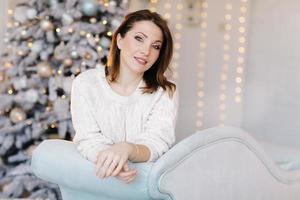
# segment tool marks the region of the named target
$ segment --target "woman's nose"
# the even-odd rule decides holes
[[[145,45],[141,48],[141,52],[146,56],[148,56],[150,53],[150,46],[146,45]]]

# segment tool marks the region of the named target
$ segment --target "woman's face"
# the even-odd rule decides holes
[[[134,73],[138,74],[142,74],[146,71],[155,63],[159,56],[163,40],[162,30],[155,24],[151,21],[139,21],[134,23],[133,27],[127,32],[123,38],[122,38],[120,34],[117,37],[117,44],[120,51],[120,67],[126,67]]]

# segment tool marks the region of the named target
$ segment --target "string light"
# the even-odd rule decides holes
[[[245,17],[241,16],[243,17],[239,17],[239,22],[241,23],[245,23]]]
[[[25,36],[27,33],[27,31],[26,30],[22,30],[21,33],[21,35]]]
[[[152,12],[156,12],[157,10],[157,5],[158,1],[156,0],[150,0],[149,6],[149,10]]]
[[[226,105],[227,95],[226,96],[227,91],[228,73],[229,67],[229,63],[231,59],[231,57],[229,53],[230,48],[230,44],[232,27],[232,15],[233,5],[229,3],[226,3],[224,9],[225,9],[225,13],[224,17],[225,21],[224,29],[223,42],[223,64],[221,69],[220,80],[220,86],[219,107],[219,125],[224,125],[225,123],[227,107]]]
[[[206,1],[205,0],[202,4],[202,8],[207,9],[208,7],[208,2]]]
[[[236,77],[235,81],[236,79],[236,83],[241,83],[242,82],[242,78],[240,77]]]
[[[91,38],[92,34],[91,33],[87,33],[86,36],[86,38]]]
[[[32,42],[28,42],[27,45],[29,48],[32,48],[33,44]]]
[[[180,1],[179,3],[177,3],[175,7],[176,11],[175,18],[173,17],[175,25],[174,34],[174,50],[172,62],[171,67],[173,72],[172,77],[173,80],[175,81],[179,78],[178,69],[180,57],[181,42],[183,25],[182,24],[182,17],[183,5]],[[172,4],[170,0],[166,0],[164,6],[164,10],[163,12],[165,13],[164,18],[167,20],[171,19],[171,14]]]
[[[202,2],[201,7],[200,6],[201,11],[199,14],[201,18],[200,29],[201,27],[200,34],[200,40],[199,47],[200,45],[199,55],[199,59],[197,69],[197,79],[198,77],[197,86],[197,106],[196,125],[197,129],[201,128],[204,125],[203,120],[204,114],[203,108],[205,104],[204,99],[205,98],[204,83],[205,74],[206,60],[207,39],[207,25],[208,27],[207,20],[207,15],[208,2],[205,0]]]
[[[106,25],[108,23],[107,20],[103,20],[102,23],[104,25]]]
[[[225,19],[229,21],[230,19],[231,21],[232,16],[230,14],[226,14],[225,17]]]
[[[14,13],[15,12],[11,9],[8,9],[7,13],[9,14],[7,15],[13,15]]]
[[[206,22],[202,22],[200,25],[201,28],[203,29],[207,28],[207,23]]]
[[[90,18],[89,22],[90,20],[90,23],[94,24],[98,21],[97,20],[95,17],[91,17],[93,18]]]
[[[240,74],[243,73],[244,69],[243,71],[243,67],[239,66],[238,66],[236,70],[236,72]]]
[[[203,12],[199,15],[203,18],[206,18],[207,17],[207,13],[205,12]]]
[[[175,50],[177,50],[181,48],[181,47],[180,43],[175,43],[174,46]]]
[[[220,96],[220,100],[222,100],[222,101],[226,100],[226,95],[225,94],[221,94]]]
[[[86,34],[87,33],[83,30],[81,30],[80,33],[81,36],[85,36]]]
[[[74,29],[70,27],[68,30],[69,33],[73,33],[74,31]]]
[[[241,36],[243,37],[239,37],[239,43],[243,43],[242,44],[246,42],[246,41],[245,37]]]
[[[177,23],[175,26],[175,27],[177,30],[181,30],[182,28],[182,24],[181,23]]]
[[[112,32],[110,31],[108,32],[107,33],[108,36],[112,36]]]
[[[101,52],[102,51],[102,47],[100,46],[98,46],[97,49],[98,52]]]
[[[13,90],[12,89],[8,89],[7,93],[10,95],[14,94],[13,93]]]
[[[239,29],[240,34],[241,33],[245,33],[245,27],[244,26],[240,26]]]
[[[226,4],[225,7],[226,10],[231,10],[232,9],[232,5],[230,4]]]
[[[240,0],[239,15],[238,20],[239,24],[238,33],[239,34],[238,39],[238,45],[239,45],[237,49],[238,53],[235,81],[235,94],[234,101],[238,104],[242,102],[242,95],[241,97],[243,90],[242,88],[243,80],[244,66],[245,60],[246,44],[245,46],[246,40],[246,35],[245,37],[246,29],[246,28],[244,24],[246,22],[247,6],[247,1],[245,0]]]
[[[225,24],[225,30],[227,31],[231,30],[232,26],[229,24]]]
[[[242,91],[241,87],[236,87],[235,90],[235,92],[239,94],[239,93],[243,92]]]
[[[246,13],[247,11],[247,7],[243,6],[240,7],[240,12],[242,13]]]
[[[25,55],[23,51],[21,50],[19,50],[18,53],[19,56],[21,56]]]
[[[237,95],[235,97],[235,101],[236,103],[240,103],[241,101],[241,96]]]
[[[163,12],[161,12],[165,14],[163,16],[167,21],[171,19],[172,16],[171,13],[172,4],[171,4],[170,0],[166,0],[164,1]]]
[[[7,28],[12,28],[13,26],[14,25],[10,22],[7,23]]]
[[[12,67],[12,63],[8,62],[5,62],[4,65],[5,69],[6,67],[7,69]]]

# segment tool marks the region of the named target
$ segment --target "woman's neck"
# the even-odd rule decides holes
[[[117,92],[123,95],[129,95],[135,91],[143,77],[143,74],[138,74],[134,73],[127,68],[122,67],[120,66],[119,76],[118,77],[116,81],[112,82],[110,82],[111,87]]]
[[[138,84],[141,80],[143,78],[143,74],[138,74],[134,73],[128,69],[120,66],[120,70],[119,75],[117,79],[117,83],[124,88],[129,88],[133,86],[133,87],[138,85]]]

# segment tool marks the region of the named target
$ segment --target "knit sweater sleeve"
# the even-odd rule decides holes
[[[107,148],[113,143],[112,139],[104,136],[101,131],[101,127],[97,123],[91,103],[88,99],[87,91],[88,85],[83,81],[76,78],[74,80],[72,84],[71,99],[71,113],[73,126],[75,130],[75,135],[73,139],[77,149],[82,156],[88,160],[92,162],[96,162],[97,153],[102,150]]]
[[[177,89],[171,99],[167,92],[163,92],[163,93],[160,97],[155,103],[151,109],[145,122],[143,132],[136,138],[135,143],[144,145],[148,147],[150,151],[150,157],[148,162],[152,162],[158,159],[164,153],[171,148],[175,141],[175,128],[177,116],[178,104],[178,94]]]

